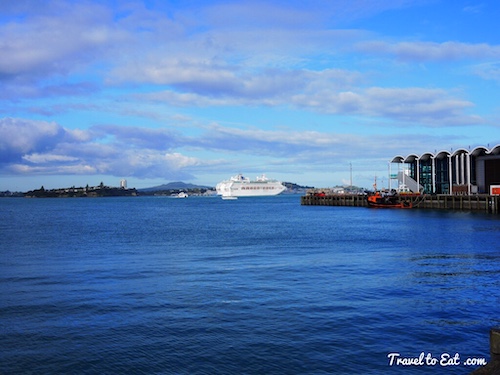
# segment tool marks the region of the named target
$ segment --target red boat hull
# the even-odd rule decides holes
[[[374,208],[412,208],[412,202],[407,200],[402,201],[399,196],[395,195],[391,195],[383,196],[379,192],[368,196],[367,199],[368,206]]]

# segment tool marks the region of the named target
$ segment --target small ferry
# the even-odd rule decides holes
[[[406,200],[404,199],[396,193],[383,193],[376,191],[375,193],[367,196],[367,202],[369,207],[378,208],[412,208],[412,204],[410,200]]]
[[[187,198],[188,196],[189,195],[185,192],[181,191],[181,192],[176,194],[176,193],[170,195],[170,197],[177,198]]]
[[[374,193],[367,195],[367,201],[368,207],[377,208],[412,208],[412,202],[408,198],[414,194],[410,194],[408,189],[399,189],[402,193],[397,192],[399,191],[393,190],[390,192],[381,192],[377,190],[377,185],[375,180],[374,187]]]

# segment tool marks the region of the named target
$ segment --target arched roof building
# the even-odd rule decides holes
[[[406,156],[398,155],[391,159],[389,168],[390,180],[398,179],[398,186],[404,184],[413,191],[419,191],[429,194],[462,194],[491,193],[492,186],[500,185],[500,144],[491,148],[483,146],[479,146],[472,149],[460,148],[453,151],[444,150],[432,152],[426,152],[420,155],[416,154],[410,154]],[[397,173],[391,172],[397,167]]]

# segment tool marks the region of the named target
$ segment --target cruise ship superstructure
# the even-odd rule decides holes
[[[241,173],[232,177],[228,180],[224,180],[216,185],[217,194],[222,196],[222,198],[241,197],[264,196],[270,196],[277,195],[286,190],[286,187],[279,181],[273,179],[269,179],[262,175],[253,180],[243,176]]]

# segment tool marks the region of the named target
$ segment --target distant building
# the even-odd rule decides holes
[[[127,187],[127,181],[126,179],[122,179],[121,181],[120,179],[120,187],[124,189],[128,188]]]
[[[404,184],[414,192],[418,191],[428,194],[491,194],[500,183],[500,144],[490,149],[483,146],[476,147],[472,150],[463,148],[452,151],[427,152],[421,155],[411,154],[405,157],[397,155],[389,162],[390,187],[397,188]],[[398,186],[391,186],[395,179]]]

